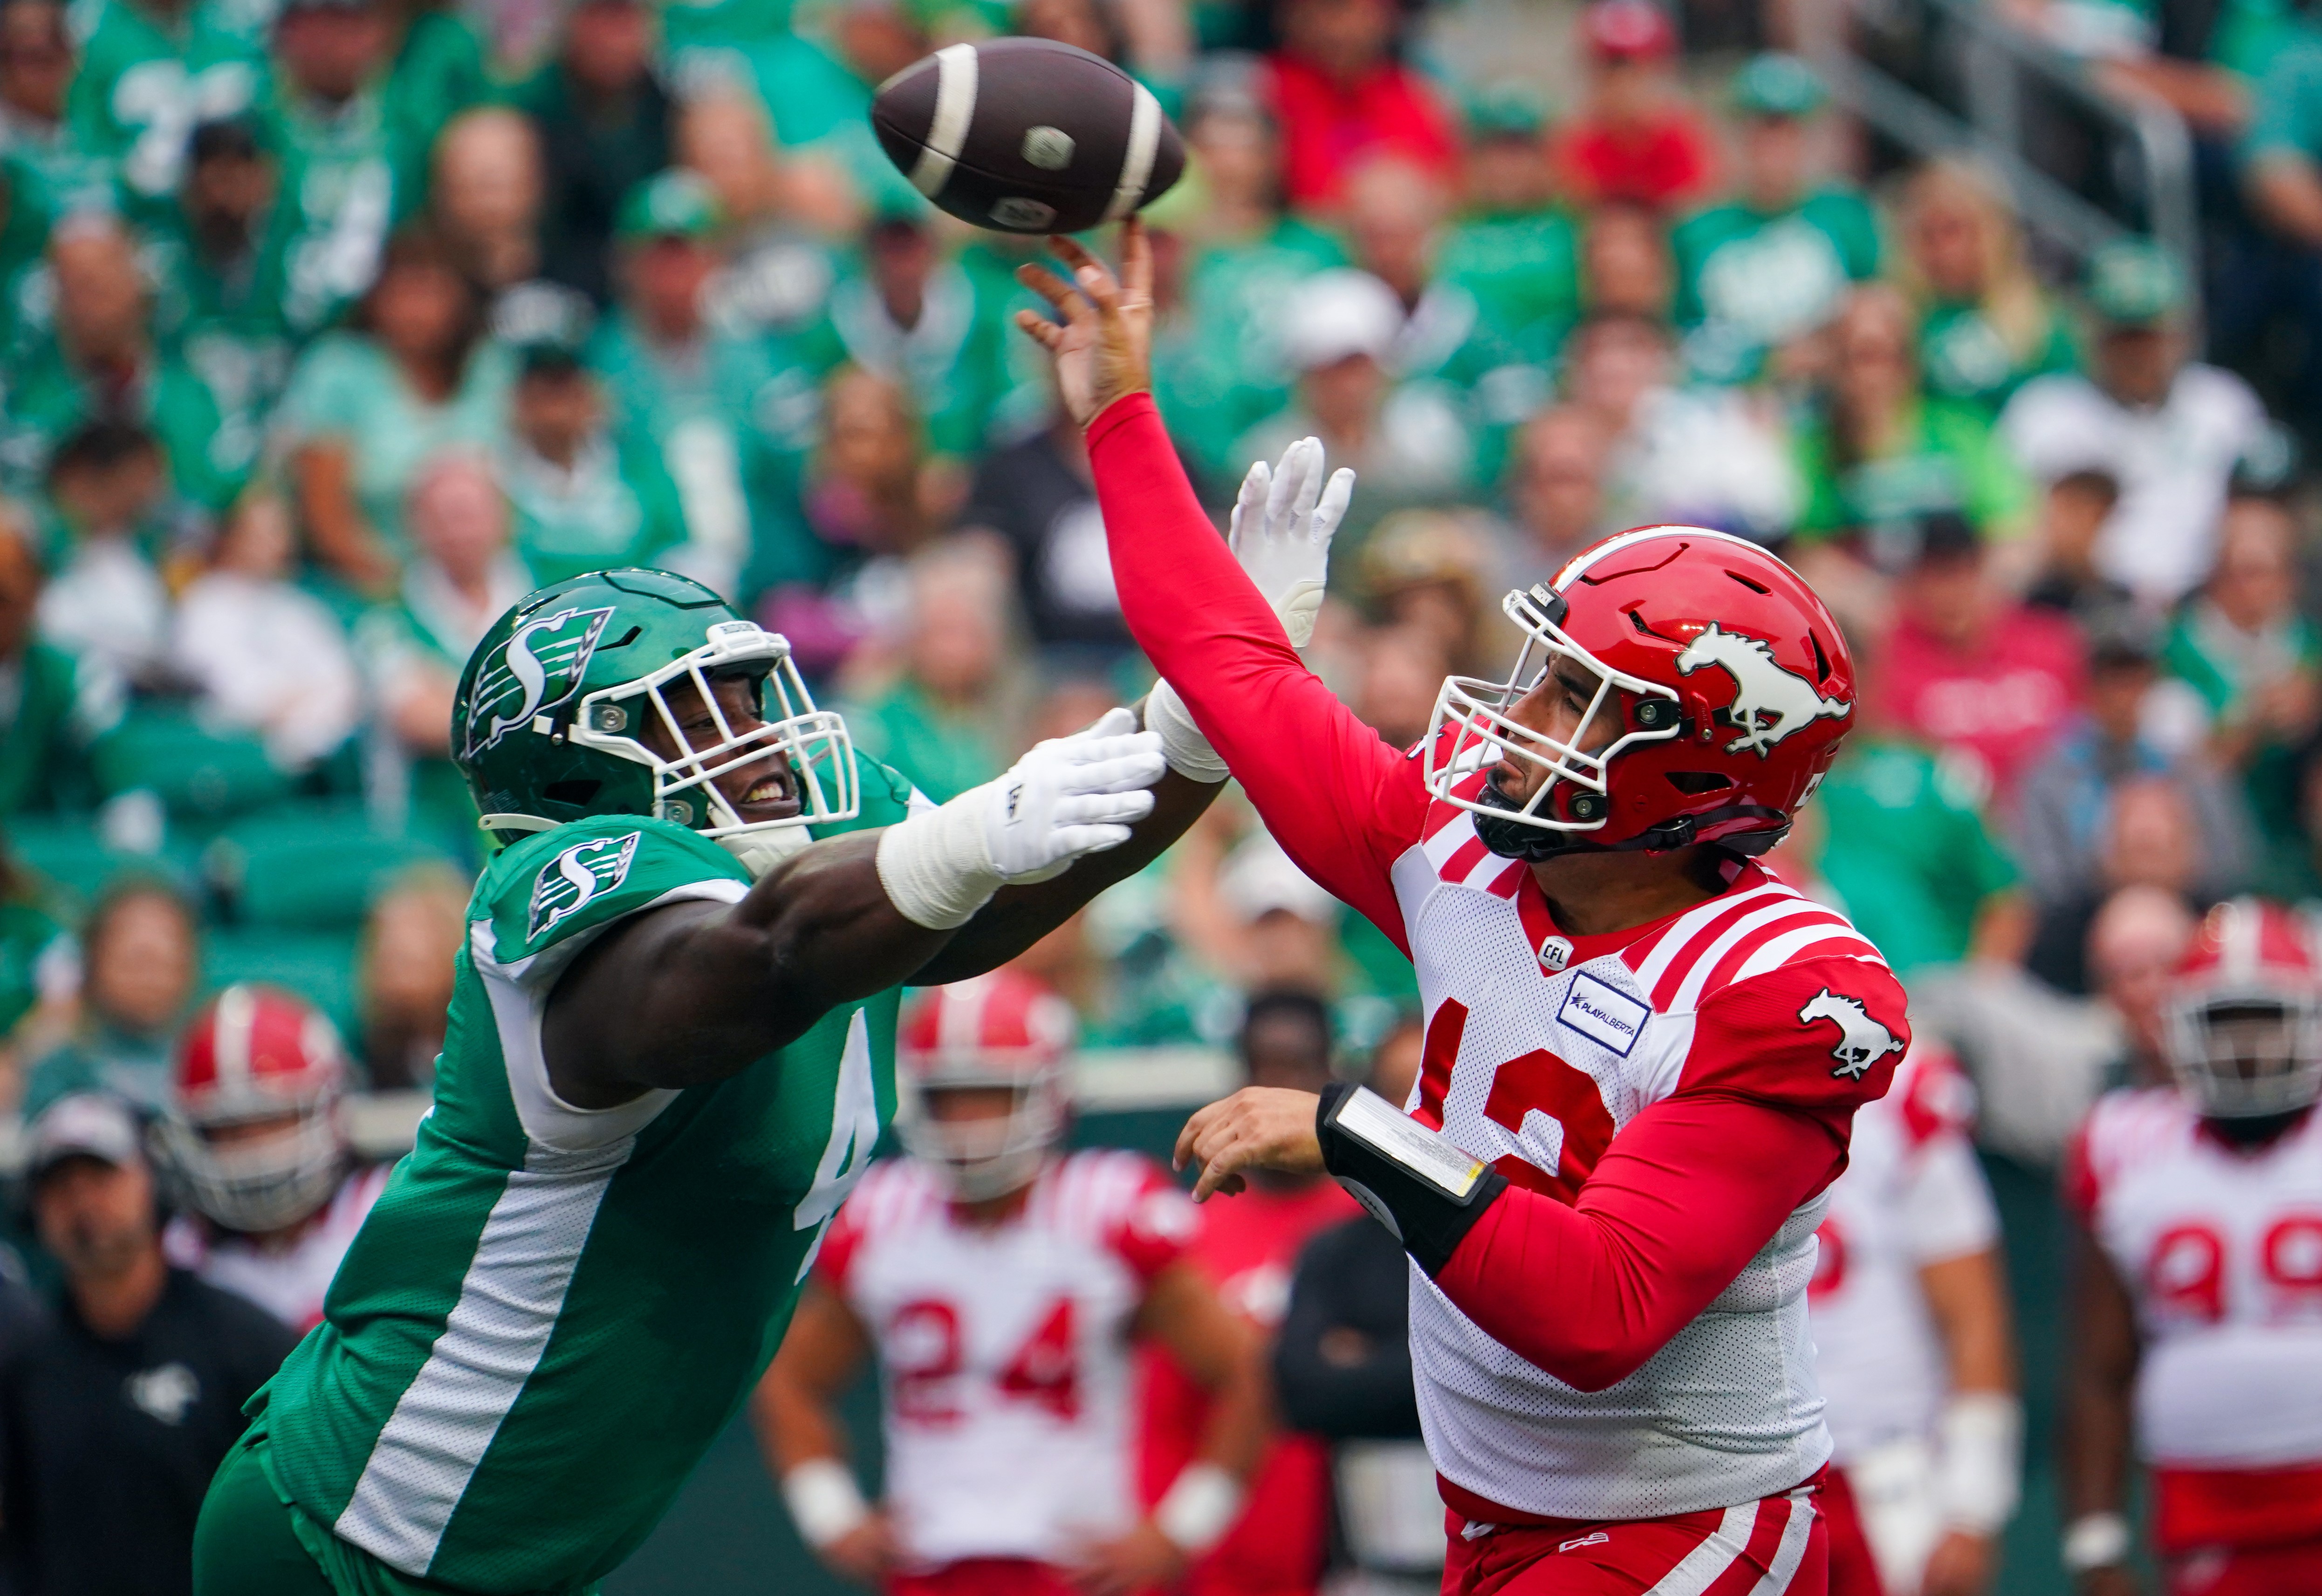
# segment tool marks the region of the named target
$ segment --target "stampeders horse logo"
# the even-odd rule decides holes
[[[561,706],[576,694],[600,635],[614,612],[611,607],[583,610],[576,606],[525,622],[480,664],[470,701],[463,734],[463,757],[471,760],[497,744],[508,732],[528,725],[535,716]]]
[[[1742,734],[1724,746],[1728,754],[1752,748],[1762,758],[1769,755],[1774,745],[1817,717],[1842,718],[1851,714],[1851,703],[1819,695],[1805,678],[1777,663],[1769,643],[1737,633],[1728,633],[1714,621],[1678,654],[1675,665],[1684,676],[1712,664],[1724,670],[1735,682],[1735,695],[1727,714]]]
[[[1862,1001],[1853,997],[1835,994],[1826,986],[1800,1009],[1797,1018],[1808,1026],[1818,1019],[1828,1019],[1839,1026],[1840,1037],[1831,1054],[1841,1062],[1832,1074],[1859,1080],[1887,1053],[1901,1052],[1906,1045],[1883,1025],[1869,1015]]]

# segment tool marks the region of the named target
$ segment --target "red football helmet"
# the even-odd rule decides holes
[[[2322,959],[2310,929],[2298,915],[2278,905],[2244,897],[2218,906],[2207,916],[2176,972],[2164,1008],[2169,1060],[2181,1087],[2209,1118],[2244,1118],[2293,1113],[2322,1099]]]
[[[908,1149],[946,1172],[956,1197],[972,1201],[1000,1196],[1028,1184],[1065,1133],[1068,1110],[1067,1063],[1077,1034],[1071,1006],[1041,982],[1006,969],[926,991],[907,1013],[898,1033],[898,1060],[904,1086],[897,1130]],[[928,1099],[949,1090],[1005,1089],[1014,1094],[1005,1115],[983,1118],[939,1117]]]
[[[1708,841],[1748,855],[1772,848],[1827,770],[1852,716],[1856,694],[1852,665],[1839,627],[1813,590],[1780,560],[1743,538],[1693,526],[1650,526],[1607,537],[1576,556],[1547,583],[1507,594],[1502,607],[1526,636],[1505,681],[1452,677],[1443,684],[1425,754],[1425,779],[1436,797],[1477,814],[1477,832],[1496,853],[1531,860],[1580,848],[1662,851]],[[1531,730],[1512,717],[1518,704],[1553,676],[1584,706],[1568,743]],[[1546,779],[1521,806],[1487,778],[1503,753],[1540,768]]]
[[[172,1072],[170,1115],[164,1133],[173,1165],[195,1209],[226,1229],[262,1233],[297,1223],[328,1201],[343,1172],[349,1149],[338,1110],[347,1072],[338,1034],[323,1014],[300,998],[278,989],[239,983],[227,988],[197,1014],[178,1044]]]

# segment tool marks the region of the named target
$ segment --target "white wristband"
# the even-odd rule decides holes
[[[2062,1538],[2061,1560],[2067,1570],[2076,1575],[2125,1563],[2132,1540],[2127,1522],[2120,1513],[2108,1511],[2086,1514],[2069,1523]]]
[[[1189,1556],[1207,1551],[1224,1537],[1239,1514],[1244,1494],[1242,1483],[1231,1473],[1217,1464],[1196,1461],[1184,1469],[1154,1510],[1153,1522],[1161,1534]]]
[[[986,842],[983,810],[988,802],[985,787],[978,787],[934,809],[919,813],[886,829],[879,840],[874,861],[882,889],[898,911],[915,924],[928,929],[951,930],[965,923],[994,895],[1002,883]]]
[[[872,1514],[850,1469],[837,1459],[825,1456],[802,1462],[785,1473],[781,1482],[783,1498],[801,1537],[811,1548],[823,1549],[867,1521]]]
[[[1193,720],[1180,696],[1166,679],[1157,681],[1144,702],[1144,725],[1160,737],[1166,760],[1171,769],[1191,780],[1211,785],[1223,781],[1230,773],[1227,766]]]
[[[2010,1392],[1965,1391],[1951,1398],[1939,1419],[1940,1464],[1936,1488],[1947,1525],[1979,1535],[1996,1534],[2015,1515],[2020,1494],[2020,1454],[2024,1415],[2020,1400]]]

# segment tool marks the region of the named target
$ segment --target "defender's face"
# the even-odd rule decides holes
[[[672,716],[687,740],[688,751],[711,750],[730,736],[742,736],[766,725],[762,713],[760,679],[725,675],[710,683],[718,712],[725,718],[725,731],[690,679],[672,682],[663,691]],[[770,743],[765,753],[713,779],[711,782],[744,823],[758,824],[796,817],[803,807],[798,781],[782,749]],[[658,716],[647,714],[638,737],[659,759],[672,760],[680,753]]]

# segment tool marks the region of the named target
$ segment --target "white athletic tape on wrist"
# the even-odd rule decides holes
[[[1996,1534],[2015,1514],[2020,1496],[2020,1452],[2024,1422],[2021,1400],[2010,1393],[1973,1391],[1954,1395],[1944,1407],[1938,1423],[1940,1446],[1937,1492],[1947,1524],[1979,1535]]]
[[[1170,682],[1158,680],[1147,698],[1143,715],[1146,728],[1159,735],[1168,767],[1188,779],[1211,785],[1226,780],[1230,770],[1193,720],[1182,699]]]
[[[2061,1559],[2068,1571],[2076,1574],[2125,1564],[2131,1547],[2131,1532],[2126,1519],[2118,1512],[2100,1512],[2083,1515],[2067,1526],[2062,1538]]]
[[[992,863],[985,837],[983,811],[989,801],[988,784],[962,794],[933,810],[915,815],[888,828],[881,836],[874,860],[882,889],[898,911],[913,923],[928,929],[951,930],[965,923],[995,894],[1003,880]]]
[[[824,1457],[806,1460],[785,1473],[782,1481],[782,1493],[801,1538],[817,1550],[826,1547],[869,1520],[872,1512],[848,1467],[835,1458]]]
[[[1153,1519],[1156,1528],[1182,1551],[1192,1556],[1206,1551],[1221,1539],[1239,1516],[1244,1495],[1243,1486],[1231,1473],[1216,1464],[1196,1461],[1184,1468],[1154,1511]]]

